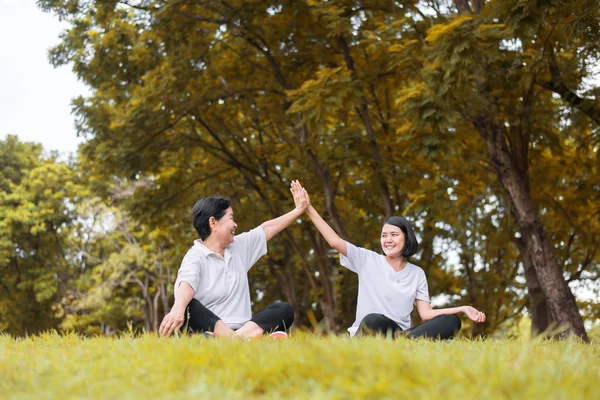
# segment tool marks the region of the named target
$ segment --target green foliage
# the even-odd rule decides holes
[[[11,184],[17,184],[22,180],[24,172],[33,168],[37,165],[41,150],[41,146],[31,143],[23,143],[19,142],[17,137],[9,134],[6,139],[1,142],[0,163],[1,168],[0,173],[0,190],[7,193],[12,191]]]
[[[432,295],[442,294],[446,305],[470,303],[486,311],[489,323],[478,330],[468,327],[467,334],[487,334],[516,325],[527,302],[514,206],[505,194],[474,121],[504,127],[512,151],[526,154],[524,166],[530,192],[568,280],[597,292],[599,216],[594,207],[599,200],[597,103],[589,100],[598,89],[584,86],[594,60],[598,60],[598,4],[584,1],[542,3],[508,0],[487,2],[479,12],[455,14],[452,2],[306,1],[274,5],[270,2],[161,1],[109,2],[39,0],[40,6],[66,20],[70,26],[49,56],[54,65],[69,64],[91,90],[91,96],[73,101],[79,132],[87,139],[80,152],[78,172],[91,193],[87,200],[109,209],[99,214],[82,202],[75,203],[81,216],[123,220],[126,226],[88,232],[85,224],[77,224],[78,240],[84,230],[93,240],[75,246],[87,252],[73,278],[76,288],[61,299],[63,327],[94,333],[104,324],[123,330],[128,319],[151,330],[164,308],[179,260],[195,238],[188,217],[195,199],[217,192],[232,197],[240,232],[290,209],[289,181],[296,178],[307,186],[313,202],[342,236],[359,245],[378,250],[381,218],[392,213],[407,215],[417,230],[422,248],[412,261],[426,269]],[[356,276],[338,267],[337,260],[311,225],[303,221],[269,243],[269,254],[251,272],[251,292],[257,307],[281,297],[292,303],[304,325],[311,314],[333,332],[350,323],[355,315]],[[563,90],[565,85],[585,97],[580,102]],[[40,284],[41,297],[51,296],[51,288]]]
[[[0,293],[0,329],[15,334],[33,333],[56,326],[55,304],[60,298],[60,291],[66,284],[69,266],[69,250],[68,233],[74,222],[74,203],[81,190],[69,165],[41,155],[41,146],[16,142],[15,138],[9,136],[6,141],[0,141],[0,153],[2,158],[11,160],[10,167],[4,168],[3,177],[9,188],[0,192],[0,265],[1,280]]]

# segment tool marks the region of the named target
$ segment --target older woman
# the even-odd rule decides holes
[[[462,312],[475,322],[480,323],[485,321],[485,314],[470,306],[436,309],[431,308],[427,282],[423,269],[409,262],[409,257],[415,254],[418,248],[418,243],[411,226],[407,220],[402,217],[391,217],[385,220],[382,227],[380,239],[383,255],[367,249],[356,246],[340,238],[311,205],[308,194],[297,181],[292,183],[291,190],[295,198],[302,197],[298,200],[307,205],[306,212],[315,226],[324,237],[330,246],[339,252],[341,265],[358,274],[359,283],[356,319],[354,323],[348,330],[351,336],[371,334],[390,334],[394,336],[403,333],[412,338],[421,337],[447,339],[451,338],[461,329],[461,320],[455,315]],[[410,328],[410,315],[415,303],[423,324]]]
[[[200,238],[196,240],[182,261],[175,284],[175,303],[171,310],[164,318],[160,326],[159,334],[169,336],[179,329],[187,322],[188,328],[194,332],[206,332],[211,336],[239,336],[249,338],[257,337],[267,333],[277,337],[287,336],[283,331],[289,328],[293,322],[294,312],[289,304],[281,302],[272,304],[252,317],[247,273],[260,257],[267,253],[267,241],[284,229],[305,212],[307,204],[303,202],[303,196],[299,193],[294,196],[295,208],[286,214],[266,222],[247,232],[235,236],[236,225],[230,199],[219,196],[212,196],[201,199],[194,206],[192,212],[192,222]]]

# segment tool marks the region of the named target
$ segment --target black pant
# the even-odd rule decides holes
[[[294,321],[294,311],[289,303],[281,302],[272,304],[253,316],[251,320],[263,329],[266,334],[277,330],[288,330]],[[196,299],[192,299],[186,310],[183,327],[187,326],[188,332],[197,332],[214,331],[215,324],[221,319]],[[189,316],[189,324],[188,321],[188,314]]]
[[[451,339],[461,330],[461,320],[455,315],[439,315],[423,323],[404,331],[394,321],[382,314],[372,313],[364,317],[360,324],[358,335],[381,334],[385,335],[389,333],[393,337],[401,333],[410,338]]]

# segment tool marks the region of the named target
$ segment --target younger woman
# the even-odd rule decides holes
[[[461,328],[461,320],[455,315],[462,312],[475,322],[480,323],[485,322],[485,314],[469,306],[438,309],[432,309],[429,296],[427,282],[424,271],[419,267],[409,262],[409,258],[417,252],[418,243],[411,226],[407,220],[402,217],[391,217],[385,220],[382,227],[380,239],[383,255],[364,248],[358,247],[340,238],[311,205],[308,194],[298,181],[293,181],[291,189],[294,197],[303,197],[302,203],[308,204],[306,212],[315,226],[324,237],[330,246],[339,252],[341,265],[358,274],[359,283],[356,319],[354,323],[348,330],[351,336],[371,334],[391,334],[393,338],[398,334],[403,333],[412,338],[421,337],[447,339],[454,337]],[[410,328],[410,315],[415,303],[423,324]]]

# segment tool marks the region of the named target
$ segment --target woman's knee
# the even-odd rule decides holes
[[[294,319],[294,315],[295,315],[293,307],[288,303],[286,302],[282,302],[278,304],[280,304],[284,314],[286,316],[286,320],[290,320],[290,325],[293,323]]]
[[[192,298],[187,307],[188,308],[191,310],[200,309],[204,308],[203,304],[201,302],[194,298]]]
[[[440,339],[445,340],[453,338],[460,330],[461,326],[461,320],[455,315],[439,315],[411,329],[408,335],[409,338],[419,338]]]
[[[460,318],[456,315],[447,315],[448,319],[447,317],[448,322],[447,322],[456,332],[460,331],[462,324]]]
[[[455,334],[460,331],[462,324],[460,319],[457,315],[451,314],[446,314],[442,315],[439,315],[433,318],[436,320],[438,320],[441,322],[455,333]]]
[[[199,301],[193,298],[186,309],[184,315],[184,326],[188,326],[189,330],[198,332],[205,331],[213,331],[215,324],[221,319],[207,308]]]
[[[386,316],[382,314],[375,313],[371,313],[366,315],[361,321],[359,328],[359,335],[370,335],[377,334],[390,335],[393,337],[397,331],[401,330],[397,324]]]
[[[373,329],[379,326],[384,318],[385,318],[382,314],[374,313],[370,313],[365,316],[362,320],[360,324],[360,325],[364,327]]]
[[[273,303],[272,307],[277,310],[278,313],[280,313],[282,319],[285,324],[285,329],[289,329],[293,323],[294,319],[294,312],[293,308],[288,302],[284,302]]]
[[[293,315],[294,313],[293,308],[289,303],[285,302],[278,302],[270,305],[268,308],[275,311],[279,312],[283,314],[289,314]]]

